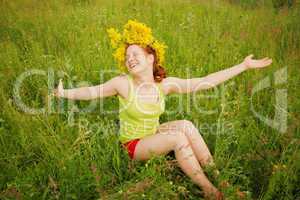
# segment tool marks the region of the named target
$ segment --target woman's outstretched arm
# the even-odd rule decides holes
[[[66,98],[74,100],[91,100],[93,99],[106,97],[116,95],[118,92],[117,87],[117,83],[120,77],[116,77],[102,84],[95,86],[87,87],[83,87],[71,89],[64,89],[63,86],[62,80],[60,79],[58,87],[54,91],[53,95],[59,98]]]
[[[248,69],[258,68],[262,68],[267,66],[271,64],[272,60],[267,57],[257,60],[252,59],[253,55],[250,55],[245,58],[243,62],[230,68],[213,73],[201,78],[184,79],[173,77],[166,78],[165,85],[167,85],[168,91],[168,93],[183,93],[196,92],[196,91],[208,89],[216,86],[237,75]]]

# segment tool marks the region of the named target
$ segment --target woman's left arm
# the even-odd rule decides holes
[[[183,93],[196,92],[196,91],[208,89],[214,87],[239,74],[249,69],[262,68],[266,67],[272,63],[272,59],[271,59],[267,57],[258,60],[252,59],[253,55],[251,54],[245,58],[243,62],[230,68],[213,73],[206,76],[205,77],[188,79],[182,79],[174,77],[167,78],[165,82],[166,85],[168,85],[168,93]]]

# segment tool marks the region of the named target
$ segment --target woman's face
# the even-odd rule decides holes
[[[152,67],[153,63],[151,56],[153,55],[147,54],[140,46],[133,44],[135,45],[131,45],[127,48],[126,53],[125,63],[127,68],[130,73],[135,74],[145,71],[150,70],[151,70],[152,73],[153,71]]]

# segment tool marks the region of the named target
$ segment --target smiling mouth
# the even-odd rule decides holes
[[[129,69],[133,69],[138,63],[134,63],[136,64],[131,64],[129,67],[131,68]]]

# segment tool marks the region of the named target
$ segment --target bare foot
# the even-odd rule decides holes
[[[245,199],[246,195],[246,193],[242,191],[239,190],[239,187],[236,191],[236,193],[240,200],[241,199]]]
[[[222,189],[225,189],[231,186],[231,185],[227,180],[223,180],[219,183],[219,187]]]
[[[223,193],[218,190],[218,189],[214,187],[209,189],[208,189],[204,191],[204,195],[205,199],[210,200],[223,200],[224,198],[224,197]]]

